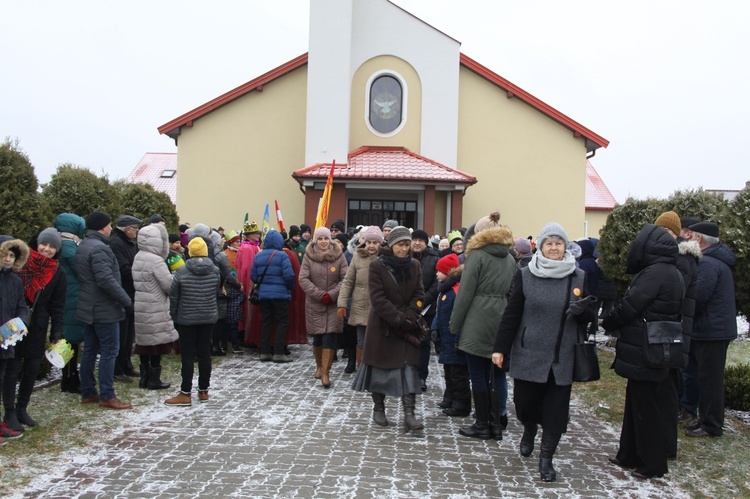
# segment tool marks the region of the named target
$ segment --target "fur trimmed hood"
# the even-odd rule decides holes
[[[699,243],[696,241],[687,240],[683,240],[678,242],[678,247],[680,254],[692,256],[699,260],[702,258],[702,252]]]
[[[514,243],[513,237],[511,231],[506,226],[489,229],[474,234],[469,241],[464,254],[468,255],[471,251],[479,249],[491,244],[499,244],[508,248],[513,247]]]
[[[17,247],[20,256],[16,258],[13,267],[13,272],[19,272],[26,263],[30,255],[30,249],[26,243],[19,239],[13,239],[8,236],[2,236],[0,247],[0,254],[4,255],[6,252],[10,252],[13,247]]]
[[[460,279],[464,269],[464,264],[462,264],[450,270],[447,275],[449,279]]]
[[[305,254],[314,261],[319,263],[324,261],[331,262],[335,262],[342,253],[341,248],[331,240],[328,252],[323,252],[318,248],[317,243],[312,243],[308,244]]]

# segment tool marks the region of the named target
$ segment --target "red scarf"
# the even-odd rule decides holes
[[[39,292],[45,288],[53,278],[59,263],[57,260],[51,259],[39,253],[38,251],[31,249],[29,258],[26,263],[18,273],[22,280],[25,290],[25,296],[28,303],[33,305]]]

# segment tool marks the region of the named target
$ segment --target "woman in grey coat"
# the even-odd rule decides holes
[[[172,276],[165,262],[169,249],[168,233],[164,225],[156,223],[147,226],[138,231],[137,242],[139,250],[134,259],[132,270],[135,292],[134,308],[135,328],[135,353],[140,356],[140,387],[154,390],[169,388],[170,384],[161,381],[161,355],[170,353],[172,345],[178,336],[169,312],[169,295],[172,283]]]
[[[556,481],[556,473],[552,465],[552,459],[562,434],[566,432],[569,413],[569,403],[573,378],[574,346],[577,341],[579,324],[587,320],[589,312],[584,271],[576,267],[576,260],[566,249],[568,241],[567,233],[559,224],[552,222],[544,227],[538,239],[538,249],[528,266],[519,270],[515,279],[513,292],[504,313],[496,338],[492,360],[500,368],[510,359],[510,374],[514,379],[514,401],[518,418],[525,428],[520,445],[520,454],[526,458],[532,454],[538,425],[543,427],[539,466],[541,479],[547,482]]]

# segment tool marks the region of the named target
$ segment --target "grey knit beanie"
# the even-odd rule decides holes
[[[411,241],[412,238],[409,229],[403,226],[397,226],[391,230],[387,237],[387,244],[389,248],[394,246],[398,242],[405,240]]]
[[[57,252],[60,252],[62,242],[61,237],[58,231],[55,228],[49,227],[41,231],[37,237],[37,244],[43,244],[45,243],[55,247]]]
[[[385,227],[389,227],[392,229],[398,226],[398,222],[395,220],[386,220],[383,225],[383,229],[387,228]]]
[[[544,226],[539,236],[537,243],[540,248],[543,244],[545,239],[554,236],[561,238],[566,246],[567,248],[568,241],[568,237],[567,233],[563,227],[559,224],[554,222],[550,222]]]
[[[194,237],[195,236],[209,237],[211,231],[211,227],[201,223],[197,223],[192,229],[190,234]]]

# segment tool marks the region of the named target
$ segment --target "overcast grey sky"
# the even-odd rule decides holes
[[[649,196],[665,197],[680,188],[741,189],[750,178],[749,102],[750,3],[742,1],[632,0],[628,2],[547,0],[516,2],[497,0],[393,0],[398,5],[462,43],[462,52],[612,142],[608,149],[599,149],[592,161],[618,201]],[[126,177],[145,152],[176,152],[173,142],[156,131],[160,125],[308,51],[309,0],[173,2],[134,0],[126,2],[36,0],[0,0],[2,64],[0,68],[0,137],[17,138],[34,165],[40,182],[47,182],[60,163],[75,163],[116,179]]]

